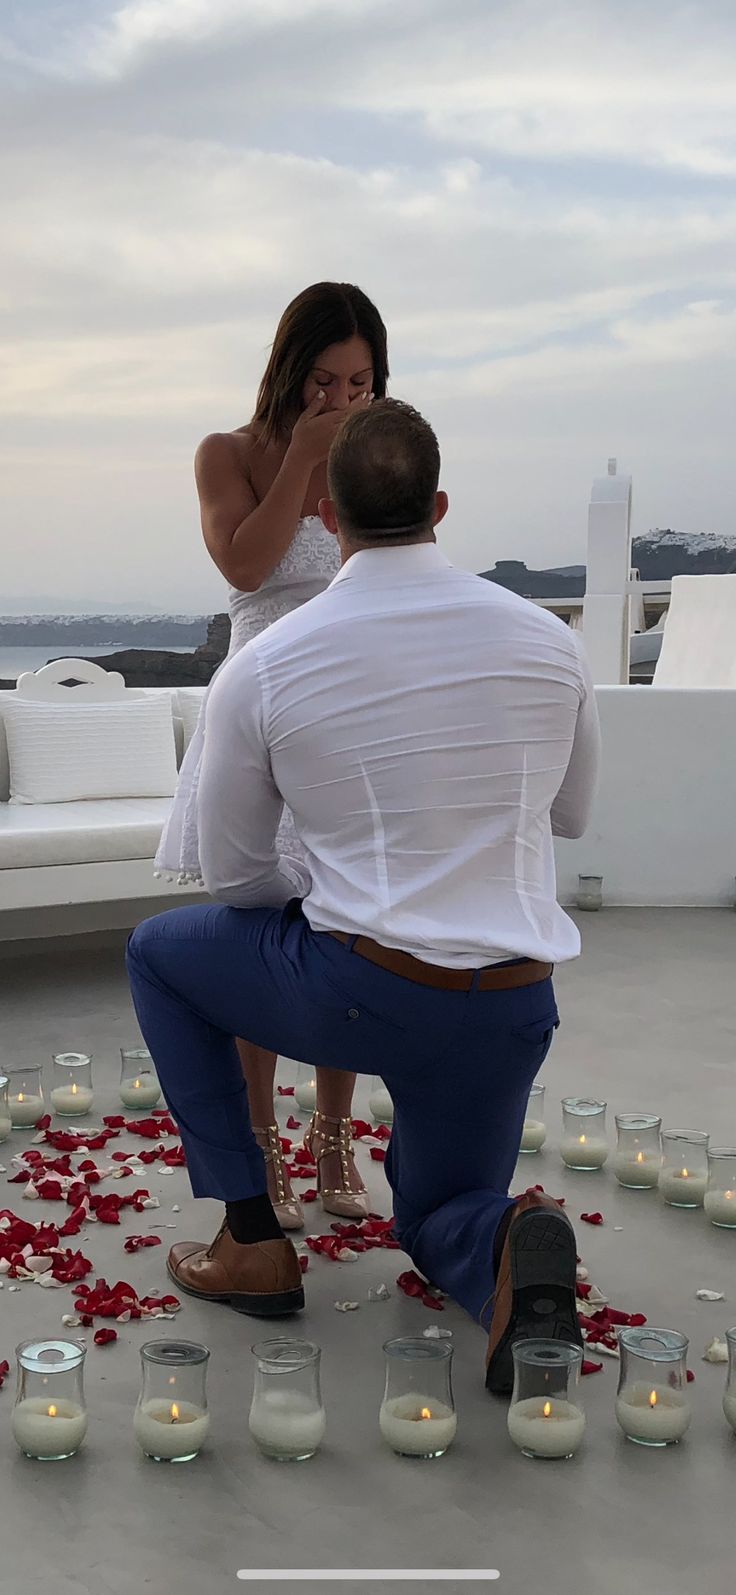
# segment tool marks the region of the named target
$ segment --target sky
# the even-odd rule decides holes
[[[633,478],[633,527],[735,533],[734,444],[736,325],[736,10],[730,0],[578,0],[95,0],[5,0],[0,17],[0,613],[38,593],[95,607],[112,602],[196,613],[223,606],[223,582],[203,551],[191,464],[200,437],[247,422],[275,326],[286,303],[312,280],[355,280],[377,303],[389,327],[392,393],[417,405],[437,429],[451,508],[440,539],[451,560],[478,571],[510,557],[538,566],[584,561],[589,488],[611,454]]]

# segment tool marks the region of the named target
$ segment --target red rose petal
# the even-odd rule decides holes
[[[296,1119],[292,1114],[287,1120],[287,1129],[294,1130],[298,1129],[302,1127],[301,1122]]]
[[[603,1365],[604,1364],[587,1359],[583,1359],[581,1373],[584,1376],[590,1375],[598,1372],[602,1370]]]
[[[380,1147],[372,1147],[370,1150],[370,1156],[371,1160],[382,1163],[385,1161],[386,1155],[385,1149]]]
[[[586,1213],[581,1214],[581,1220],[592,1225],[601,1226],[604,1222],[603,1215],[599,1212],[595,1212],[590,1214]]]
[[[319,1193],[317,1188],[310,1188],[301,1193],[300,1199],[302,1203],[311,1204],[317,1200]]]
[[[299,1256],[299,1264],[302,1275],[307,1272],[309,1267],[309,1258],[305,1255]]]
[[[94,1336],[94,1343],[98,1346],[103,1346],[114,1342],[118,1339],[117,1331],[110,1328],[102,1328],[97,1331]]]
[[[290,1097],[295,1095],[295,1087],[283,1087],[279,1085],[277,1087],[277,1091],[280,1096],[286,1096]]]
[[[124,1251],[127,1253],[132,1253],[145,1248],[156,1246],[162,1244],[161,1238],[155,1235],[131,1235],[124,1241]]]

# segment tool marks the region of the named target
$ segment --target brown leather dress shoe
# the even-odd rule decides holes
[[[576,1241],[571,1223],[553,1199],[541,1193],[530,1192],[521,1197],[515,1205],[503,1248],[497,1275],[486,1362],[486,1388],[497,1394],[511,1393],[513,1386],[512,1345],[521,1339],[555,1339],[582,1346],[576,1303]]]
[[[244,1245],[234,1242],[225,1221],[210,1247],[198,1242],[179,1242],[172,1247],[167,1262],[168,1273],[179,1289],[187,1294],[204,1300],[228,1303],[237,1311],[260,1317],[285,1316],[304,1308],[304,1293],[299,1261],[292,1243],[288,1239],[270,1240]]]

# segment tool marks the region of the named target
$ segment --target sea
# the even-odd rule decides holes
[[[76,647],[72,645],[63,654],[52,646],[40,647],[24,646],[7,648],[0,647],[0,680],[13,680],[21,673],[36,671],[54,657],[79,657],[88,658],[109,655],[117,651],[114,647],[91,647],[81,642]],[[194,651],[194,643],[184,647],[167,647],[158,649],[146,644],[146,652],[161,651],[175,653],[189,653]],[[125,644],[126,649],[133,645]]]

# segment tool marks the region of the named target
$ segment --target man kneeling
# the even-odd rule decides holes
[[[488,1332],[487,1385],[498,1392],[512,1388],[512,1341],[535,1335],[580,1343],[575,1304],[575,1238],[567,1217],[545,1196],[509,1197],[530,1088],[547,1054],[557,1022],[552,966],[579,953],[579,933],[556,901],[552,835],[580,836],[587,822],[596,779],[599,736],[593,689],[575,635],[555,617],[496,585],[451,566],[436,545],[435,528],[448,508],[439,481],[439,450],[432,428],[410,407],[386,399],[347,419],[331,449],[322,518],[341,546],[342,569],[326,591],[255,638],[220,672],[208,698],[199,812],[200,854],[213,905],[177,909],[141,924],[129,940],[128,964],[138,1018],[184,1142],[193,1194],[223,1200],[226,1218],[214,1242],[178,1244],[170,1254],[169,1271],[182,1291],[269,1317],[299,1309],[305,1300],[297,1255],[275,1220],[233,1036],[304,1061],[383,1077],[396,1105],[386,1164],[399,1239],[418,1268],[479,1320]],[[307,862],[277,856],[274,842],[284,802],[290,807]]]

